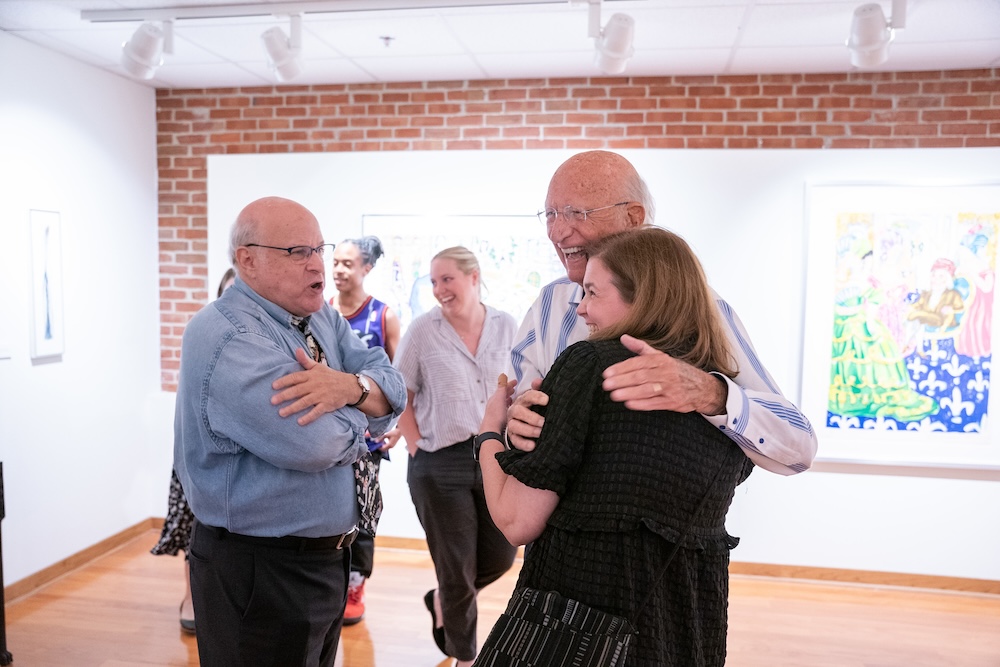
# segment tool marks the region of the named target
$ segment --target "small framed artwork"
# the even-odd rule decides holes
[[[1000,464],[1000,431],[992,425],[998,404],[992,388],[992,349],[999,339],[994,295],[1000,237],[1000,185],[856,185],[814,185],[807,190],[809,252],[801,406],[817,430],[820,446],[818,460],[899,465],[997,468]]]
[[[31,332],[31,359],[44,359],[62,356],[64,349],[63,291],[60,213],[51,211],[29,210],[31,254],[32,311]]]

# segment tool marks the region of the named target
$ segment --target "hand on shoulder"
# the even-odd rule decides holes
[[[698,412],[705,415],[724,414],[728,389],[725,382],[713,375],[672,357],[631,336],[623,335],[621,341],[626,347],[638,355],[611,366],[604,371],[602,387],[609,392],[612,400],[624,403],[631,410],[669,410],[677,412]]]

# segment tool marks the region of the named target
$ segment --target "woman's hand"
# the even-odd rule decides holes
[[[396,445],[402,434],[400,429],[397,427],[387,431],[382,437],[373,439],[377,442],[382,443],[378,450],[382,451],[386,451],[396,446]]]
[[[531,408],[535,405],[543,406],[548,404],[548,396],[539,390],[543,379],[537,378],[532,381],[531,388],[520,395],[507,409],[506,439],[516,449],[527,452],[533,451],[536,441],[540,434],[545,419]]]
[[[506,420],[507,410],[511,403],[517,380],[507,380],[506,374],[501,374],[499,378],[496,391],[492,394],[487,403],[479,431],[480,433],[491,431],[502,433]]]

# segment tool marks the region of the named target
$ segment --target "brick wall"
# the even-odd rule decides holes
[[[161,337],[161,380],[164,390],[176,390],[182,330],[191,316],[207,302],[211,286],[207,286],[207,154],[412,150],[723,148],[727,149],[1000,147],[1000,69],[987,70],[884,73],[472,81],[157,91]]]

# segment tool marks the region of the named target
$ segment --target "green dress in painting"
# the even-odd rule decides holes
[[[848,287],[839,293],[835,302],[834,315],[831,373],[828,411],[833,414],[866,418],[890,418],[906,422],[919,420],[936,413],[938,409],[937,401],[913,391],[908,370],[898,346],[887,327],[872,314],[870,307],[878,304],[879,292],[871,286],[863,290],[857,287]]]

